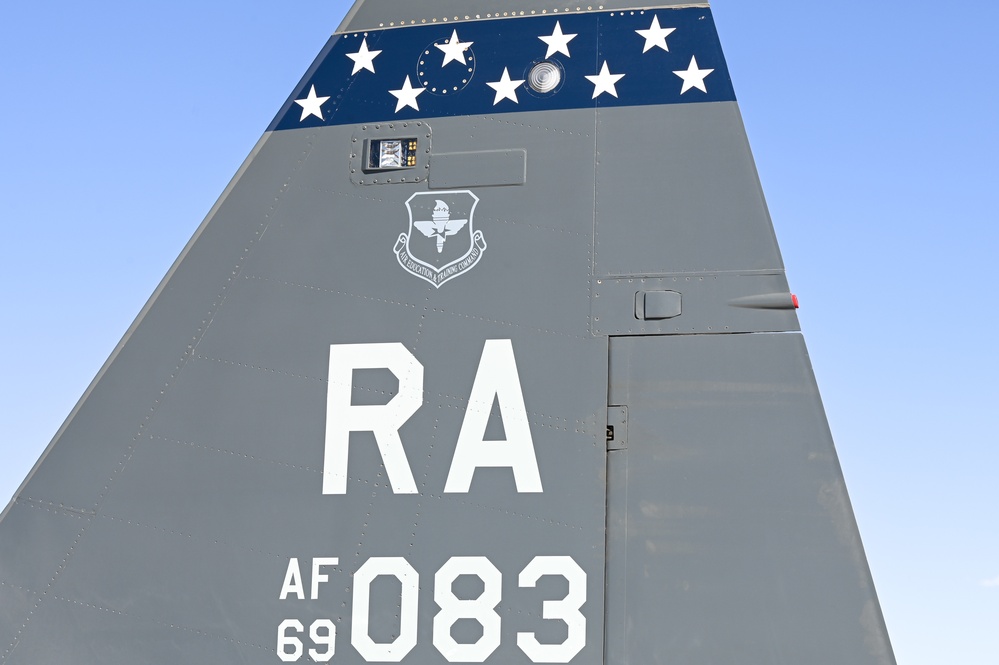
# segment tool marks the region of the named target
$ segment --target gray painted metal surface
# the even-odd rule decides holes
[[[685,103],[470,115],[285,129],[267,132],[3,515],[0,525],[0,664],[36,663],[531,662],[612,663],[894,663],[803,344],[774,235],[735,101],[691,103]],[[351,28],[457,12],[455,2],[391,5],[365,0],[344,21]],[[417,141],[410,167],[371,167],[370,151],[406,160],[402,139]],[[295,94],[278,117],[305,120],[311,101]],[[334,43],[330,43],[297,89],[304,91]],[[538,13],[552,9],[524,1],[506,9]]]
[[[348,32],[368,30],[383,27],[399,27],[437,22],[441,23],[501,17],[550,14],[554,16],[591,11],[632,9],[679,6],[699,6],[708,7],[708,3],[662,1],[651,3],[636,2],[632,0],[608,0],[596,3],[545,3],[534,0],[509,0],[501,6],[487,3],[478,4],[457,0],[436,0],[432,2],[422,2],[400,3],[396,0],[358,0],[348,14],[336,32]]]
[[[804,344],[799,334],[759,334],[619,337],[610,340],[610,403],[627,405],[628,442],[608,455],[608,662],[629,663],[650,662],[691,663],[740,662],[892,663],[891,650]]]

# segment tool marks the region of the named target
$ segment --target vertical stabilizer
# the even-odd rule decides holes
[[[467,663],[892,665],[894,659],[798,324],[795,308],[710,9],[704,4],[550,6],[519,0],[497,9],[475,1],[358,2],[289,96],[261,140],[3,515],[0,525],[0,665],[154,663]]]

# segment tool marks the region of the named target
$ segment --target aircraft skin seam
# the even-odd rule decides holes
[[[587,138],[591,137],[591,133],[581,133],[543,125],[534,125],[527,123],[506,120],[498,116],[485,115],[480,116],[482,119],[502,124],[546,131],[563,135],[574,136],[582,138]],[[475,117],[473,116],[458,116],[461,117]],[[585,111],[590,109],[579,109]]]
[[[15,499],[15,503],[22,503],[26,506],[47,511],[56,514],[60,514],[80,518],[88,518],[96,516],[96,512],[91,509],[76,508],[33,497],[22,496]]]
[[[387,204],[397,204],[396,200],[361,194],[354,190],[347,189],[343,189],[333,186],[323,186],[312,184],[299,186],[299,190],[303,191],[316,192],[336,195],[341,197]],[[373,187],[365,187],[362,191],[371,191]],[[378,191],[389,191],[386,190],[374,188]]]
[[[414,354],[418,352],[421,337],[423,332],[429,306],[430,297],[428,296],[424,299],[423,310],[420,318],[416,333],[415,339],[413,343],[412,351]],[[399,380],[402,381],[403,377],[399,377]]]
[[[313,142],[318,132],[313,131],[290,174],[281,186],[277,188],[276,194],[268,210],[264,212],[255,235],[249,239],[230,275],[215,298],[207,318],[201,321],[201,325],[171,376],[140,425],[126,456],[107,483],[98,501],[97,511],[109,492],[111,483],[124,472],[137,444],[155,412],[162,403],[171,387],[175,386],[184,367],[197,356],[197,348],[208,333],[212,322],[224,306],[232,287],[238,280],[253,250],[264,236],[282,199],[282,195],[287,194],[292,180],[305,163],[313,148]]]
[[[324,471],[320,468],[314,468],[307,466],[297,465],[261,457],[237,451],[215,447],[191,441],[151,434],[148,437],[165,443],[170,443],[220,454],[243,458],[246,460],[264,464],[272,465],[294,470],[318,474],[321,475]]]
[[[280,554],[243,546],[227,541],[214,538],[195,535],[149,524],[142,523],[111,515],[102,515],[99,519],[105,519],[141,529],[150,530],[205,544],[217,546],[237,551],[242,554],[249,553],[263,557],[277,559],[283,561],[287,559],[288,553]]]
[[[434,420],[433,433],[429,442],[429,447],[425,456],[421,458],[422,466],[420,470],[421,473],[420,486],[421,491],[426,489],[430,480],[430,473],[433,468],[434,449],[438,441],[440,418],[435,416]],[[421,492],[420,512],[416,517],[422,516],[422,497],[426,492]],[[411,542],[410,547],[413,546]]]
[[[203,444],[155,435],[149,436],[166,443],[172,443],[208,452],[238,457],[251,462],[278,466],[311,473],[322,474],[322,469],[314,469],[310,467],[295,465],[269,460],[244,453],[208,446]],[[471,506],[520,518],[524,518],[543,522],[576,530],[580,530],[584,528],[571,523],[548,519],[544,517],[508,511],[503,509],[472,502],[452,494],[428,493],[420,493],[421,497],[440,499],[456,500],[466,506]],[[389,484],[357,477],[348,479],[359,485],[363,484],[383,489],[391,489]],[[192,538],[193,536],[150,525],[136,524],[145,528],[156,529]],[[424,473],[424,480],[428,479],[428,474]],[[109,518],[125,521],[120,518]],[[264,554],[261,550],[256,553]],[[97,518],[107,517],[102,515]],[[235,548],[240,546],[231,545]]]
[[[11,583],[0,580],[0,586],[16,589],[29,594],[35,596],[39,595],[39,593],[32,589]]]
[[[194,358],[251,370],[262,371],[324,384],[328,383],[328,379],[324,379],[277,370],[240,362],[199,354]],[[554,415],[533,411],[528,411],[528,415],[532,418],[531,424],[541,427],[561,431],[569,432],[569,420]],[[469,398],[461,396],[436,393],[435,396],[444,402],[444,406],[463,410],[474,408],[467,404]],[[581,434],[586,434],[586,421],[577,419],[573,422],[577,427],[575,431]],[[387,395],[393,394],[382,391],[360,387],[359,390]],[[561,427],[543,421],[550,420],[560,421],[566,425]],[[432,406],[435,402],[425,400],[423,405]],[[490,404],[483,409],[491,411],[492,404]],[[577,426],[583,426],[582,430]],[[149,433],[150,437],[155,436]]]
[[[178,268],[188,256],[191,249],[201,236],[208,224],[215,216],[237,183],[245,173],[249,165],[266,143],[269,133],[265,132],[263,136],[258,140],[240,166],[232,180],[228,184],[171,266],[113,350],[53,437],[40,458],[19,489],[18,493],[25,489],[39,467],[43,464],[49,453],[60,441],[70,423],[78,414],[83,405],[103,378],[113,362],[118,358],[121,352],[164,291],[168,282],[175,274]],[[0,522],[7,515],[7,509],[0,511]],[[14,506],[12,501],[8,507]]]
[[[587,239],[587,234],[582,232],[560,227],[551,227],[520,222],[509,219],[477,215],[476,220],[491,222],[496,222],[551,232],[556,232],[563,235],[572,235]],[[395,200],[364,196],[351,191],[327,187],[310,186],[300,188],[308,191],[332,194],[349,198],[365,200],[389,204],[395,204]],[[586,139],[589,134],[576,134],[568,132]],[[510,124],[521,124],[519,123],[506,123]]]
[[[266,372],[292,378],[305,380],[323,384],[329,383],[327,379],[300,374],[287,371],[260,366],[249,363],[219,358],[202,354],[197,354],[194,359],[201,360],[242,368]],[[382,393],[387,395],[388,393]]]
[[[77,546],[93,520],[87,520],[87,524],[79,531],[67,552],[43,591],[37,595],[33,606],[19,628],[12,641],[7,647],[0,660],[0,664],[6,663],[10,655],[15,651],[26,628],[44,600],[48,597],[50,591],[68,563]]]
[[[648,278],[649,279],[664,279],[674,277],[730,277],[779,276],[785,274],[785,270],[781,268],[760,268],[758,269],[711,270],[678,271],[674,270],[669,272],[632,272],[624,274],[620,273],[609,273],[593,276],[599,280],[615,280]]]
[[[348,82],[340,91],[337,99],[345,98],[350,91],[355,85],[360,84],[360,78],[352,75]],[[341,110],[341,106],[338,102],[334,107],[330,115],[331,122]],[[325,56],[319,56],[313,66],[320,66],[329,55],[324,46]],[[334,35],[329,42],[329,47],[331,51],[335,42],[339,39]],[[371,102],[372,100],[364,99],[363,101]]]
[[[242,276],[247,280],[254,280],[276,284],[284,286],[316,291],[355,298],[386,304],[387,304],[415,309],[419,306],[412,303],[390,300],[332,289],[324,287],[300,283],[250,274]]]
[[[206,638],[218,640],[241,646],[250,647],[264,651],[271,652],[273,647],[260,645],[231,638],[221,635],[204,631],[199,629],[142,617],[134,613],[117,610],[113,608],[92,604],[53,594],[51,598],[61,602],[122,617],[134,618],[145,623],[151,623],[178,631],[193,633]]]
[[[606,11],[604,5],[599,5],[595,8],[589,4],[585,10],[581,6],[577,6],[574,11],[569,7],[555,7],[551,9],[517,10],[510,12],[504,12],[501,17],[499,12],[486,14],[484,19],[481,13],[477,14],[473,18],[469,15],[459,15],[452,18],[446,16],[440,17],[423,17],[416,19],[406,19],[398,22],[392,21],[387,24],[380,22],[377,28],[373,26],[348,30],[339,30],[332,33],[333,37],[348,35],[356,35],[369,31],[407,28],[430,24],[464,23],[502,18],[515,19],[550,15],[556,17],[560,15],[578,15]],[[664,11],[691,8],[710,8],[709,3],[689,3],[660,7],[653,5],[628,7],[614,10],[614,12],[655,11]]]
[[[593,332],[596,319],[595,310],[595,292],[594,277],[597,268],[598,244],[598,206],[597,185],[599,174],[599,109],[594,109],[592,138],[593,150],[593,164],[591,186],[591,220],[589,251],[588,280],[588,290],[590,306],[587,315],[587,330],[591,337],[599,337]],[[609,358],[610,337],[605,337],[607,341],[607,357]],[[609,365],[607,372],[609,378]]]
[[[544,522],[554,526],[558,526],[568,528],[574,530],[582,531],[584,527],[576,525],[546,518],[542,516],[519,513],[495,507],[459,499],[459,502],[463,505],[501,513],[505,515],[536,521]],[[432,493],[420,495],[426,497],[440,500],[451,499],[454,495],[448,495]]]
[[[566,228],[542,226],[543,225],[522,222],[508,218],[504,218],[481,216],[481,221],[500,223],[522,228],[532,229],[542,231],[557,233],[561,235],[566,235],[575,236],[589,244],[591,239],[587,233]],[[480,217],[476,215],[476,220],[479,221]]]
[[[446,310],[442,308],[435,308],[431,311],[451,316],[475,320],[529,331],[538,332],[560,337],[564,337],[575,340],[578,339],[590,339],[589,335],[577,335],[540,328],[536,328],[502,320],[492,319],[464,313]]]
[[[256,235],[249,240],[234,268],[234,274],[226,280],[209,313],[210,319],[202,320],[201,327],[187,350],[183,353],[179,362],[174,368],[158,396],[140,421],[138,428],[122,458],[115,467],[97,499],[94,509],[95,513],[99,513],[114,481],[124,473],[146,428],[171,387],[176,386],[177,379],[185,365],[194,357],[197,346],[207,333],[211,321],[224,304],[230,287],[250,256],[252,250],[264,235],[283,194],[287,193],[291,181],[304,164],[313,146],[313,141],[318,132],[312,131],[312,140],[308,141],[291,173],[282,185],[278,188],[276,197],[264,216]],[[3,655],[0,663],[4,663],[16,647],[24,630],[67,564],[91,523],[87,523],[79,533],[47,586],[45,591],[39,598]]]
[[[535,412],[527,412],[532,419],[529,421],[532,425],[557,431],[570,432],[569,424],[567,419]],[[483,413],[491,413],[492,409],[492,403],[487,405],[483,404],[479,405],[465,404],[464,406],[453,403],[456,402],[463,402],[467,403],[467,398],[440,394],[439,397],[447,401],[442,405],[448,408],[458,409],[464,412],[470,410],[477,411]],[[538,418],[544,418],[552,420],[560,421],[567,426],[562,426],[554,425],[536,420]],[[574,425],[586,427],[586,422],[579,420],[575,420]],[[586,430],[578,427],[573,431],[579,434],[587,434]],[[425,401],[425,405],[432,405],[432,402]]]
[[[572,339],[591,339],[590,335],[577,335],[540,328],[532,327],[505,321],[493,319],[441,309],[433,308],[433,312],[495,324],[536,332],[541,332],[550,335]],[[246,275],[246,279],[254,279],[293,287],[313,290],[389,304],[413,308],[418,306],[410,303],[396,302],[348,292],[339,291],[318,286],[304,284],[252,275]]]

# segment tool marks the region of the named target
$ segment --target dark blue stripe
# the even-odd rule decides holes
[[[532,111],[728,101],[736,100],[710,10],[706,7],[536,16],[414,26],[333,36],[325,56],[290,98],[269,129],[274,130],[444,116],[479,115]],[[558,62],[564,70],[562,86],[557,92],[541,95],[529,90],[527,82],[516,90],[519,104],[505,98],[494,106],[495,91],[486,83],[499,81],[505,67],[512,79],[525,79],[533,64],[545,60],[547,45],[538,37],[551,35],[558,20],[563,33],[579,35],[568,44],[571,58],[558,52],[547,59]],[[450,37],[456,29],[461,42],[474,42],[466,54],[472,57],[475,67],[466,84],[460,80],[469,73],[455,61],[442,68],[443,53],[431,45]],[[439,87],[437,94],[428,90],[417,97],[418,110],[407,107],[396,112],[397,99],[388,91],[401,89],[408,75],[413,87],[421,86],[421,71],[426,84]],[[605,93],[593,100],[594,85],[584,77],[598,74],[605,60],[611,73],[626,75],[616,83],[617,98]],[[676,28],[666,39],[669,51],[656,47],[643,53],[645,39],[635,31],[649,28],[656,15],[662,28]],[[673,72],[687,69],[694,56],[700,69],[714,69],[704,80],[707,92],[694,88],[682,94],[683,80]],[[346,54],[357,52],[365,36],[369,50],[382,50],[374,60],[375,74],[365,69],[351,75],[354,63]],[[313,116],[301,120],[302,109],[294,100],[305,98],[314,85],[318,97],[331,97],[322,106],[323,120]],[[440,94],[446,84],[449,93]]]

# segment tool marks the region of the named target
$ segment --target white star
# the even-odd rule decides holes
[[[487,85],[496,92],[493,104],[495,105],[504,99],[509,99],[516,103],[519,103],[516,93],[516,88],[523,84],[526,80],[511,80],[509,76],[508,69],[504,67],[504,71],[499,81],[495,82],[487,82]]]
[[[647,52],[657,46],[668,52],[669,50],[666,39],[670,34],[676,30],[675,28],[661,28],[657,14],[653,19],[652,23],[649,29],[645,30],[635,30],[638,34],[645,38],[645,44],[643,49],[643,53]]]
[[[423,87],[413,88],[410,81],[408,74],[401,89],[397,90],[390,90],[389,93],[396,97],[398,101],[395,111],[397,114],[403,107],[410,107],[418,111],[419,109],[416,98],[426,90]]]
[[[713,69],[699,69],[697,64],[696,57],[692,56],[690,64],[687,70],[674,71],[673,73],[683,79],[683,83],[681,95],[685,93],[692,88],[697,88],[703,92],[707,92],[704,79],[715,70]]]
[[[595,86],[592,98],[595,99],[601,94],[605,92],[609,93],[615,97],[619,97],[616,90],[616,83],[626,75],[622,74],[611,74],[605,59],[599,74],[585,77]]]
[[[362,41],[362,43],[358,52],[345,54],[354,62],[353,69],[351,75],[358,73],[361,69],[365,69],[375,74],[375,68],[373,64],[374,58],[378,56],[382,51],[380,50],[370,51],[367,46],[365,37]]]
[[[331,98],[329,96],[319,97],[316,94],[315,86],[312,85],[309,93],[306,98],[294,102],[302,107],[300,122],[313,115],[317,117],[321,120],[324,120],[321,108],[321,106]]]
[[[562,53],[571,58],[568,47],[568,42],[578,36],[577,34],[563,34],[558,20],[551,36],[539,36],[538,38],[547,44],[548,48],[545,57],[548,58],[557,52]]]
[[[459,62],[464,65],[466,62],[464,55],[464,51],[470,47],[475,42],[460,42],[455,28],[450,39],[444,44],[437,44],[436,47],[442,51],[445,55],[442,68],[453,61]]]

